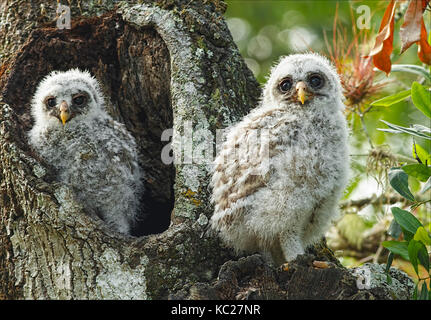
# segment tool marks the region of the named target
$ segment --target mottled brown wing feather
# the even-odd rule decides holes
[[[263,129],[262,124],[262,119],[269,117],[273,118],[275,113],[282,111],[281,108],[250,116],[247,120],[240,123],[234,129],[238,134],[232,136],[231,139],[225,142],[219,156],[219,160],[224,156],[223,163],[219,163],[215,166],[214,173],[219,177],[215,182],[213,179],[213,185],[216,190],[225,185],[224,190],[215,197],[216,211],[223,211],[233,206],[237,201],[246,197],[254,193],[267,184],[269,178],[269,174],[262,175],[249,173],[250,169],[257,169],[259,163],[249,162],[241,165],[239,159],[228,160],[228,157],[234,155],[238,147],[243,143],[245,138],[252,130]],[[269,156],[272,157],[278,153],[275,147],[276,142],[270,140],[269,147]],[[219,223],[231,224],[234,214],[230,214],[224,216]]]

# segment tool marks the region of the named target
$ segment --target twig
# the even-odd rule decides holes
[[[417,163],[417,161],[413,158],[404,155],[398,154],[392,154],[392,156],[394,156],[397,162],[404,162],[409,164],[412,163]],[[368,154],[350,154],[351,157],[367,157],[370,155]]]
[[[359,260],[355,265],[358,266],[369,261],[375,260],[374,259],[374,255],[373,254],[366,257]]]
[[[418,201],[411,206],[412,211],[413,210],[422,205],[426,203],[431,202],[431,200],[427,199],[429,200]]]
[[[422,162],[417,153],[416,144],[414,138],[413,140],[413,147],[415,158],[419,163],[420,164],[422,164]]]
[[[384,242],[385,235],[383,234],[378,248],[375,254],[373,259],[373,263],[378,263],[380,255],[382,254],[384,247],[382,245],[383,240]]]
[[[410,157],[399,154],[393,154],[398,162],[415,163],[416,163],[416,160]]]
[[[340,208],[343,210],[353,207],[358,209],[358,211],[362,209],[364,207],[368,205],[381,204],[388,204],[386,205],[394,204],[400,202],[409,201],[407,200],[401,196],[397,195],[387,195],[383,194],[378,197],[375,194],[371,197],[355,200],[353,200],[345,201],[340,204]]]

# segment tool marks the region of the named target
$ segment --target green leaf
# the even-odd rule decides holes
[[[409,261],[408,246],[408,242],[406,241],[384,241],[383,243],[382,241],[382,246],[389,250],[391,252],[395,254],[399,255],[404,259],[408,261]]]
[[[418,298],[418,287],[419,283],[416,283],[414,290],[412,299],[415,300],[419,299]]]
[[[413,239],[409,241],[408,246],[408,253],[409,259],[414,268],[415,271],[418,276],[419,276],[418,265],[418,252],[421,247],[422,243]]]
[[[426,246],[421,242],[418,243],[420,243],[420,247],[418,251],[418,258],[420,262],[424,267],[429,274],[430,266],[430,260],[429,262],[430,257],[427,250]]]
[[[420,192],[420,193],[424,193],[431,188],[431,176],[426,182],[423,187],[421,191]]]
[[[402,231],[404,236],[404,240],[408,241],[408,242],[413,239],[414,235],[415,234],[410,233],[410,232],[403,228],[402,227]]]
[[[420,84],[416,82],[414,82],[412,86],[411,91],[412,100],[415,106],[423,113],[429,118],[431,118],[431,92],[426,88]]]
[[[413,235],[415,234],[418,228],[422,226],[422,225],[416,217],[409,212],[405,210],[403,210],[397,207],[392,207],[391,210],[393,214],[394,218],[401,227],[405,230]]]
[[[361,181],[361,175],[356,175],[350,180],[349,181],[348,185],[345,189],[343,195],[343,200],[346,200],[350,198],[350,196],[357,187],[358,186],[360,181]]]
[[[415,199],[410,190],[408,184],[408,175],[402,169],[398,168],[391,168],[388,174],[389,181],[392,187],[401,195],[405,198],[411,201],[415,201]]]
[[[420,181],[424,182],[428,180],[428,179],[431,175],[431,166],[426,166],[425,164],[421,164],[417,163],[418,164],[408,164],[401,167],[402,170],[410,176],[417,178]]]
[[[431,245],[431,238],[430,236],[423,226],[422,226],[418,228],[414,236],[414,240],[419,241],[420,241],[425,245]]]
[[[383,98],[372,102],[370,105],[387,107],[402,101],[411,96],[411,91],[410,89],[408,90],[402,91],[392,95]]]
[[[427,69],[417,65],[401,64],[393,64],[391,70],[391,72],[406,72],[411,73],[422,76],[428,80],[429,81],[431,81],[431,76]]]
[[[415,143],[414,142],[412,149],[412,154],[415,159],[418,157],[422,164],[427,164],[427,165],[431,164],[431,155],[423,148],[419,145]]]
[[[428,298],[428,290],[427,286],[426,281],[423,281],[422,287],[420,293],[420,298],[419,296],[418,300],[427,300]]]
[[[392,264],[394,256],[394,253],[392,252],[390,252],[388,256],[388,259],[386,265],[385,272],[387,276],[387,280],[388,284],[392,284],[392,279],[390,275],[390,268]]]
[[[377,128],[380,132],[381,131],[393,133],[405,133],[418,137],[426,139],[431,140],[431,136],[427,135],[423,130],[417,129],[417,127],[409,128],[404,127],[389,123],[389,122],[383,120],[379,120],[381,121],[387,125],[390,129]]]

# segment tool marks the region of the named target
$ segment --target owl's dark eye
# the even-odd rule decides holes
[[[280,82],[279,87],[280,91],[284,93],[288,91],[292,88],[292,80],[289,78],[285,78],[287,79],[284,79]]]
[[[56,106],[56,99],[54,98],[51,98],[47,99],[46,103],[48,107],[52,108]]]
[[[84,103],[86,99],[84,95],[78,95],[73,98],[73,103],[76,105],[80,106],[80,105],[84,104]]]
[[[324,79],[321,75],[317,74],[312,74],[314,75],[309,76],[308,81],[309,85],[314,89],[318,89],[322,87],[324,84]]]

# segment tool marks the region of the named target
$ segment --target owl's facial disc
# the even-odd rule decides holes
[[[278,86],[280,91],[282,95],[286,96],[288,101],[293,102],[300,102],[303,106],[305,102],[313,97],[313,93],[309,89],[306,82],[302,81],[295,82],[294,84],[290,77],[284,79],[280,82]]]
[[[60,120],[63,126],[73,118],[78,115],[86,113],[88,107],[87,103],[89,99],[87,92],[79,92],[72,95],[60,95],[59,97],[53,96],[49,96],[45,98],[44,103],[50,115]]]
[[[305,79],[301,79],[296,82],[292,80],[292,77],[288,76],[284,78],[280,81],[278,85],[278,89],[286,101],[299,103],[303,105],[308,101],[312,100],[316,96],[326,96],[326,94],[322,93],[320,89],[324,88],[325,82],[325,78],[319,73],[311,73],[306,76]]]

